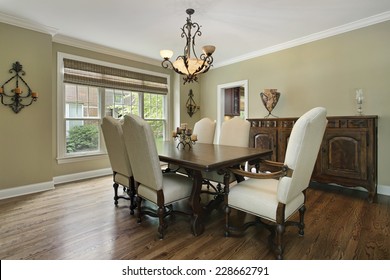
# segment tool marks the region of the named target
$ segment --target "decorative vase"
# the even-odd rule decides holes
[[[266,118],[271,116],[278,117],[270,113],[272,112],[272,111],[275,107],[280,97],[280,93],[276,91],[278,90],[276,89],[264,89],[264,92],[261,92],[260,95],[263,105],[264,105],[268,112],[268,115],[264,117]]]

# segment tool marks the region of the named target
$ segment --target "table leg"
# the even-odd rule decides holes
[[[196,170],[195,170],[193,174],[193,186],[191,194],[189,201],[189,203],[193,212],[191,220],[191,228],[192,232],[196,237],[204,232],[203,216],[203,212],[200,201],[200,196],[202,185],[202,175],[200,171]]]

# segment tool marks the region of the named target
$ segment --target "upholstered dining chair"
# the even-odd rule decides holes
[[[123,138],[122,125],[120,121],[110,116],[107,116],[103,118],[101,126],[109,159],[113,173],[114,203],[118,206],[118,199],[123,199],[130,200],[130,213],[134,215],[135,203],[134,198],[135,194],[134,179],[129,159],[126,150]],[[118,189],[119,185],[123,186],[129,196],[118,195]]]
[[[283,243],[283,237],[286,227],[293,225],[298,227],[300,236],[304,234],[304,220],[306,193],[322,140],[327,123],[326,114],[326,108],[318,107],[307,112],[300,117],[294,125],[287,146],[284,163],[265,161],[265,164],[279,167],[279,171],[267,173],[254,173],[248,172],[238,169],[231,169],[235,174],[249,178],[236,184],[225,196],[226,207],[225,209],[226,217],[225,236],[229,236],[232,231],[245,231],[249,226],[256,225],[263,225],[271,232],[270,237],[270,243],[277,259],[283,259],[284,244]],[[235,209],[241,211],[254,215],[256,217],[255,221],[248,222],[238,228],[230,225],[230,217],[231,209]],[[299,212],[299,221],[292,221],[296,212]]]
[[[221,126],[219,139],[218,144],[220,145],[233,146],[244,147],[248,147],[249,141],[250,122],[239,117],[235,116],[233,118],[223,122]],[[213,188],[218,193],[222,192],[221,184],[225,183],[224,182],[224,173],[216,171],[211,172],[203,172],[202,175],[204,179],[208,186]],[[231,184],[236,180],[234,174],[231,174],[229,178]],[[218,183],[215,187],[212,182]]]
[[[193,130],[193,134],[197,134],[197,143],[203,143],[212,144],[214,141],[214,136],[215,132],[216,122],[210,119],[211,118],[204,117],[195,123]]]
[[[166,216],[172,213],[178,213],[187,214],[183,212],[173,210],[172,205],[174,202],[188,198],[191,194],[193,183],[192,179],[186,176],[175,173],[163,173],[161,168],[155,141],[153,133],[149,124],[139,116],[130,114],[124,116],[123,131],[127,153],[130,160],[135,181],[136,181],[138,218],[138,222],[141,223],[142,213],[159,218],[159,222],[158,233],[161,240],[164,236],[164,231],[166,227],[164,220]],[[142,202],[144,198],[158,206],[157,211],[151,211],[146,208],[142,208]]]

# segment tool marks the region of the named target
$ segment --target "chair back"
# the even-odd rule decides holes
[[[206,117],[195,123],[193,131],[194,132],[192,133],[197,135],[197,143],[201,143],[212,144],[214,141],[214,136],[216,124],[216,122]]]
[[[113,172],[122,174],[127,177],[131,177],[133,175],[129,159],[126,151],[121,124],[120,121],[110,116],[104,117],[101,125],[102,131],[106,146],[110,163],[112,168]]]
[[[123,133],[127,152],[132,168],[134,179],[137,182],[155,191],[162,189],[163,183],[163,178],[159,159],[154,136],[153,132],[149,124],[145,120],[138,116],[131,114],[124,116]]]
[[[289,138],[284,163],[293,170],[292,177],[283,177],[279,180],[278,189],[278,201],[286,204],[308,187],[309,183],[314,167],[326,127],[327,121],[326,116],[327,112],[325,108],[320,107],[316,107],[307,112],[300,117],[294,125]]]
[[[239,117],[237,115],[231,119],[222,123],[221,128],[219,140],[219,144],[224,145],[232,146],[247,147],[249,146],[249,140],[250,122]]]

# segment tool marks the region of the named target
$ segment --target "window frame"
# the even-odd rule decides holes
[[[66,108],[65,95],[64,70],[64,58],[72,59],[90,63],[98,64],[104,66],[117,68],[130,71],[152,75],[167,78],[168,93],[165,96],[164,100],[165,124],[164,139],[167,139],[168,135],[168,129],[170,126],[170,113],[168,104],[170,104],[169,97],[170,99],[170,76],[167,74],[140,69],[89,58],[79,56],[60,52],[58,52],[57,55],[57,159],[58,164],[68,163],[89,160],[103,159],[108,158],[103,136],[99,127],[100,134],[99,135],[99,150],[92,152],[81,152],[70,155],[66,153],[66,121],[65,112]],[[99,117],[98,116],[100,126],[102,120],[105,115],[105,88],[99,88],[99,100],[100,104]],[[140,96],[145,94],[143,92],[139,92]],[[142,107],[142,113],[145,108]]]

